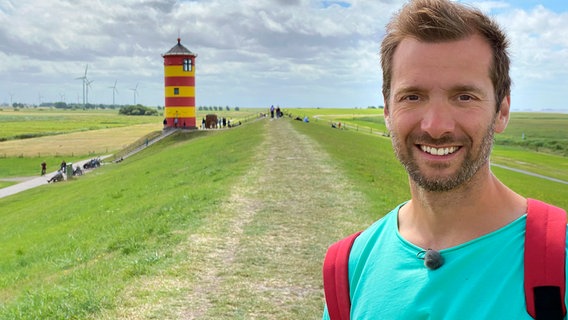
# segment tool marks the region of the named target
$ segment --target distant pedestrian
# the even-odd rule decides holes
[[[60,166],[60,172],[61,170],[64,174],[66,171],[66,164],[65,160],[63,160]]]
[[[167,124],[167,120],[168,119],[164,118],[163,123],[164,128],[166,128]]]
[[[48,180],[47,181],[48,183],[62,181],[64,180],[63,172],[60,170],[58,170],[54,176],[53,176]]]
[[[41,164],[41,174],[42,176],[46,174],[46,163],[44,160]]]
[[[147,147],[149,142],[148,138],[146,138],[145,143],[146,148]]]

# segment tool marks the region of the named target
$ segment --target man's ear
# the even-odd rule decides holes
[[[506,95],[501,102],[499,111],[495,120],[495,132],[500,133],[501,133],[506,129],[510,116],[510,95]]]
[[[390,112],[387,101],[385,99],[384,102],[384,106],[383,111],[385,123],[386,127],[389,132],[391,131],[390,124]]]

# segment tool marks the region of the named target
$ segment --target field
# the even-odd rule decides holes
[[[531,150],[559,154],[559,155],[568,156],[568,114],[545,114],[523,113],[513,113],[508,127],[505,133],[496,137],[496,141],[500,145],[520,146]]]
[[[285,109],[291,115],[310,116],[310,124],[286,119],[250,121],[234,129],[181,133],[158,143],[119,164],[109,164],[73,181],[44,186],[0,199],[0,301],[0,319],[319,319],[322,311],[321,262],[327,245],[339,238],[368,225],[409,196],[406,174],[393,155],[389,139],[381,134],[384,129],[379,110]],[[0,143],[0,177],[38,176],[40,159],[48,159],[51,169],[63,159],[70,161],[116,152],[161,128],[161,119],[123,119],[117,115],[78,112],[82,126],[69,126],[65,134],[45,136],[36,129],[36,138],[8,140]],[[552,150],[524,148],[517,144],[497,145],[491,161],[564,180],[568,178],[568,158]],[[567,185],[499,168],[492,168],[497,176],[524,196],[538,198],[568,209]],[[532,127],[543,128],[530,134],[547,140],[546,115],[534,115]],[[56,138],[70,149],[57,155],[49,155],[54,142]],[[230,116],[253,120],[260,110],[248,110]],[[46,110],[26,113],[30,123],[45,116]],[[567,137],[568,123],[560,122],[558,136]],[[347,126],[346,130],[331,129],[330,122],[340,122]],[[10,126],[26,134],[26,121]],[[1,149],[5,143],[16,144],[10,148]],[[106,122],[113,122],[117,126],[105,128]],[[45,128],[53,127],[49,120],[44,121]],[[0,121],[9,122],[0,111]],[[80,127],[94,127],[83,132]]]
[[[48,165],[48,172],[55,169],[62,161],[71,162],[97,156],[112,154],[133,144],[141,144],[145,136],[150,136],[162,130],[162,117],[148,116],[135,117],[118,115],[116,110],[78,111],[56,111],[48,109],[31,110],[21,109],[17,112],[6,110],[0,111],[0,178],[23,177],[36,176],[40,171],[40,163],[45,160]],[[257,110],[244,110],[239,112],[233,111],[216,112],[219,115],[235,121],[248,121],[256,116]],[[4,181],[0,181],[0,187],[9,185],[14,183]],[[198,120],[206,114],[199,112]]]

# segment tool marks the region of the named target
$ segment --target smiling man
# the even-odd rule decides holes
[[[348,260],[349,297],[351,301],[350,314],[352,319],[531,319],[525,302],[523,257],[527,216],[527,200],[506,186],[491,172],[489,160],[494,134],[504,132],[509,119],[510,93],[509,61],[506,36],[492,20],[477,10],[452,1],[440,0],[416,0],[407,4],[390,22],[381,49],[386,124],[391,133],[394,152],[408,173],[412,199],[400,205],[359,235],[353,244]],[[326,307],[324,319],[330,318]],[[563,303],[558,295],[558,306]]]

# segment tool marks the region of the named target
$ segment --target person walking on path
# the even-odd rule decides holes
[[[41,176],[42,176],[46,174],[46,170],[47,166],[45,161],[44,160],[41,164]]]
[[[495,134],[505,131],[510,115],[510,87],[508,41],[506,36],[495,22],[478,10],[450,0],[414,0],[405,5],[389,22],[381,48],[381,60],[383,75],[384,114],[395,154],[408,173],[411,199],[399,205],[364,231],[355,239],[348,258],[348,271],[352,319],[533,319],[528,313],[523,287],[525,229],[527,218],[527,199],[510,189],[491,172],[489,160]],[[429,251],[438,262],[434,265],[424,264]],[[329,319],[327,307],[322,318]]]

